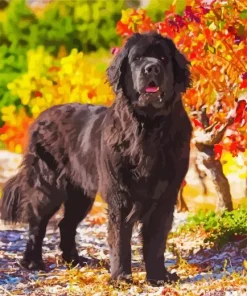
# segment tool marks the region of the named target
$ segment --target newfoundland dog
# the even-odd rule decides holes
[[[59,225],[61,237],[60,247],[64,261],[74,265],[87,263],[86,258],[79,257],[76,247],[75,238],[77,226],[85,217],[92,207],[97,191],[108,205],[108,240],[110,251],[110,268],[112,280],[131,281],[131,240],[133,225],[137,222],[141,223],[141,231],[143,246],[143,253],[148,282],[155,285],[177,280],[178,276],[167,271],[164,264],[164,255],[167,237],[172,225],[174,208],[179,190],[188,168],[192,128],[181,100],[181,95],[190,84],[189,62],[177,49],[172,41],[156,33],[147,34],[135,34],[129,38],[121,50],[114,58],[107,71],[108,79],[116,95],[116,99],[110,108],[74,103],[55,106],[43,112],[32,125],[29,131],[29,146],[25,154],[19,173],[7,182],[3,191],[1,210],[1,219],[13,223],[20,222],[29,223],[29,237],[21,264],[26,268],[32,270],[43,269],[42,252],[42,244],[49,220],[64,203],[64,216]]]

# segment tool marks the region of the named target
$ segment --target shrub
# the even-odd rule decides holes
[[[47,5],[43,10],[33,11],[26,4],[26,0],[12,0],[5,11],[5,21],[2,22],[3,31],[1,35],[4,43],[11,44],[11,47],[16,49],[17,52],[29,49],[34,49],[40,45],[44,45],[47,51],[55,55],[63,45],[69,53],[74,48],[84,52],[94,51],[100,48],[109,48],[119,42],[119,38],[115,33],[115,27],[117,22],[121,15],[121,11],[124,7],[124,0],[110,0],[104,1],[100,0],[76,1],[53,1]]]
[[[13,104],[1,109],[1,116],[4,124],[0,131],[0,140],[3,141],[8,149],[14,151],[21,152],[26,144],[26,131],[28,126],[42,111],[51,106],[64,103],[75,102],[110,105],[113,99],[113,94],[111,89],[106,81],[106,77],[100,72],[90,63],[85,58],[82,52],[78,53],[76,49],[72,50],[71,54],[65,57],[60,60],[56,59],[46,52],[42,46],[37,49],[28,51],[28,71],[7,85],[13,100],[16,98],[22,103],[18,108]]]
[[[164,13],[165,17],[161,22],[153,22],[149,16],[145,11],[131,9],[123,11],[121,20],[117,23],[117,32],[123,37],[132,35],[135,32],[146,32],[152,30],[156,30],[160,33],[173,39],[177,46],[188,58],[191,62],[191,70],[193,82],[192,86],[184,95],[184,102],[189,113],[197,117],[195,128],[201,131],[210,126],[214,134],[217,134],[222,125],[227,124],[232,111],[235,105],[235,100],[245,94],[247,89],[247,74],[246,70],[247,52],[247,36],[245,28],[247,21],[247,15],[245,7],[238,0],[224,1],[213,1],[210,5],[206,5],[204,1],[198,0],[189,0],[182,16],[177,14],[174,6]],[[233,133],[228,137],[224,137],[223,142],[221,137],[214,137],[219,139],[213,144],[218,144],[217,148],[223,147],[235,155],[240,151],[243,151],[243,147],[246,143],[246,139],[244,139],[244,144],[239,134],[246,138],[245,127],[245,111],[246,103],[243,103],[235,119],[235,123],[232,127]],[[205,122],[201,122],[199,116],[203,111],[206,106]]]
[[[150,1],[146,9],[147,13],[151,18],[153,21],[158,22],[163,21],[164,19],[165,14],[163,13],[168,10],[170,10],[169,9],[173,2],[173,0],[165,1],[154,0],[150,0]],[[176,11],[178,14],[182,14],[184,10],[186,2],[185,0],[177,0],[176,3],[177,3],[176,7]]]
[[[20,102],[17,96],[10,94],[7,88],[7,84],[27,70],[27,56],[26,52],[30,49],[34,49],[41,45],[45,47],[45,50],[55,56],[64,56],[74,48],[76,48],[80,51],[87,52],[110,47],[117,44],[120,38],[116,35],[115,30],[116,22],[120,18],[121,10],[124,6],[124,0],[114,0],[104,1],[100,0],[88,1],[54,1],[41,10],[33,10],[27,6],[25,0],[12,0],[5,10],[0,10],[0,107],[12,104],[17,106]],[[0,121],[0,126],[4,123]]]
[[[203,228],[209,235],[209,237],[205,239],[205,242],[212,242],[216,246],[221,247],[226,243],[242,239],[247,236],[247,227],[246,229],[247,221],[247,211],[245,207],[241,207],[237,209],[230,212],[225,210],[222,214],[217,214],[212,211],[205,211],[201,210],[195,215],[189,216],[187,225],[181,227],[179,231],[193,231],[199,227],[203,227]]]
[[[7,88],[7,84],[12,81],[17,77],[24,71],[26,70],[27,66],[26,56],[25,54],[21,54],[10,48],[9,49],[7,45],[2,45],[4,46],[0,46],[0,108],[6,105],[18,103],[18,98],[14,96],[11,96]],[[0,127],[1,125],[1,120],[0,122]]]
[[[247,144],[247,137],[246,128],[247,116],[245,111],[247,107],[247,69],[246,65],[247,59],[247,36],[246,32],[247,16],[246,7],[238,0],[220,1],[188,0],[183,15],[177,14],[175,5],[171,5],[170,9],[166,11],[164,19],[159,22],[153,22],[145,11],[132,9],[123,12],[122,17],[117,26],[117,32],[124,37],[129,36],[136,32],[146,32],[154,29],[161,34],[173,39],[176,45],[187,57],[191,61],[192,87],[186,91],[183,97],[184,104],[195,128],[193,142],[197,152],[197,162],[203,170],[210,171],[213,182],[218,191],[216,206],[217,211],[223,208],[232,209],[232,201],[229,182],[224,174],[220,160],[223,151],[230,151],[233,156],[237,156],[239,152],[245,151]]]

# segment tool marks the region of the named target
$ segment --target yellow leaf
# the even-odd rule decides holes
[[[229,62],[230,61],[232,60],[232,56],[231,55],[227,55],[226,58]]]
[[[212,31],[213,31],[217,28],[214,22],[213,22],[209,25],[209,29]]]
[[[205,40],[205,35],[203,34],[199,34],[197,38],[197,40],[201,41],[204,40]]]
[[[15,152],[18,153],[22,153],[22,146],[19,144],[17,144],[15,148]]]
[[[130,15],[135,11],[131,8],[130,9],[122,10],[122,14],[121,21],[123,24],[128,24]]]
[[[247,172],[245,172],[240,174],[239,173],[239,178],[244,179],[246,179],[247,177]]]

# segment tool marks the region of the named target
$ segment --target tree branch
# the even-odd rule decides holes
[[[212,124],[212,129],[202,131],[197,134],[194,139],[196,143],[209,146],[213,146],[221,141],[224,136],[225,133],[227,128],[234,123],[234,119],[233,117],[229,117],[226,123],[221,126],[220,128],[216,128],[216,122],[213,126]]]

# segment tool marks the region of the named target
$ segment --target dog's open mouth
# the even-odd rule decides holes
[[[149,105],[151,105],[156,108],[159,108],[163,106],[164,104],[164,92],[161,91],[159,86],[153,81],[151,81],[146,87],[143,92],[139,93],[138,96],[138,105],[142,107]]]
[[[151,81],[145,89],[145,92],[148,93],[157,93],[159,90],[159,88],[154,81]]]

